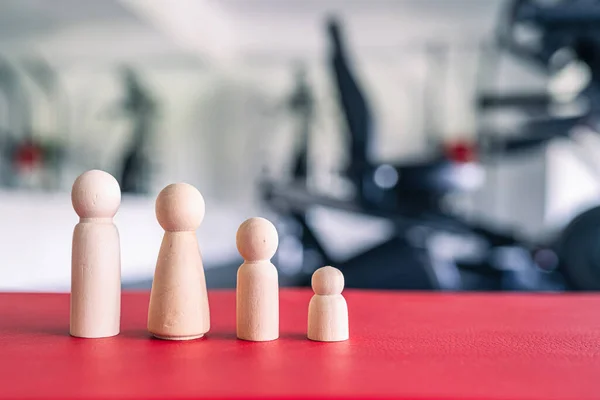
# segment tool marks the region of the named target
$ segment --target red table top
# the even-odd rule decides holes
[[[123,293],[122,334],[113,339],[78,339],[68,336],[69,297],[64,294],[0,294],[0,398],[94,398],[165,399],[211,397],[259,398],[272,397],[392,397],[406,399],[600,399],[600,295],[441,294],[345,291],[350,317],[350,341],[335,343],[319,343],[306,340],[307,305],[312,293],[302,290],[281,290],[281,340],[256,344],[235,339],[235,299],[232,291],[210,292],[212,329],[205,338],[188,342],[170,342],[150,338],[146,329],[148,293]]]

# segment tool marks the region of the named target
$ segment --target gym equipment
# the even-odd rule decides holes
[[[571,135],[576,127],[584,126],[595,132],[600,132],[599,118],[600,102],[600,0],[572,1],[566,0],[550,2],[518,0],[511,3],[499,25],[498,42],[501,47],[548,76],[558,73],[570,63],[576,61],[587,66],[590,75],[587,84],[567,105],[582,104],[581,111],[573,116],[560,118],[550,113],[550,107],[558,104],[548,93],[517,93],[500,95],[482,94],[478,100],[481,113],[502,108],[512,107],[529,113],[530,117],[519,130],[519,135],[508,139],[498,139],[498,135],[490,134],[481,137],[489,154],[504,155],[544,145],[553,139],[561,137],[572,140],[572,144],[579,145]],[[571,289],[600,290],[600,258],[596,247],[600,239],[600,208],[595,207],[580,214],[560,234],[553,245],[559,267]],[[583,165],[590,168],[593,174],[598,175],[599,171],[591,161]],[[582,156],[589,157],[589,153],[583,151]]]
[[[577,103],[583,103],[582,112],[572,117],[561,118],[551,115],[550,108],[561,104],[548,93],[518,93],[500,94],[481,93],[478,102],[480,113],[499,109],[514,108],[530,114],[531,118],[519,129],[518,136],[507,139],[500,139],[498,135],[481,128],[479,134],[484,149],[489,153],[499,153],[526,150],[546,144],[550,140],[560,137],[568,138],[573,128],[578,125],[586,125],[597,131],[600,127],[596,117],[600,104],[600,2],[595,0],[561,0],[552,2],[529,0],[515,0],[510,3],[498,24],[497,41],[501,49],[505,50],[547,76],[555,75],[575,60],[588,66],[590,77],[588,84],[573,100],[561,106],[571,106]],[[494,65],[485,69],[496,69],[498,60],[493,59]],[[493,79],[488,76],[486,80]]]
[[[29,109],[26,107],[22,107],[19,89],[17,85],[17,80],[16,73],[10,63],[4,59],[0,59],[0,92],[1,96],[0,105],[0,165],[0,177],[2,186],[9,187],[15,185],[14,176],[12,172],[12,165],[11,161],[16,139],[15,135],[21,132],[23,122],[29,119],[20,117]]]
[[[0,152],[2,161],[0,174],[2,187],[33,187],[37,186],[47,188],[53,185],[48,182],[45,177],[40,175],[41,167],[45,162],[48,148],[46,141],[36,135],[33,128],[34,107],[30,94],[30,88],[25,83],[27,76],[23,70],[19,69],[19,64],[3,58],[0,62],[0,91],[3,92],[4,122],[0,132]]]
[[[297,116],[299,127],[298,135],[300,138],[300,144],[293,167],[292,173],[294,178],[305,180],[308,178],[308,152],[310,140],[310,133],[313,122],[314,103],[313,96],[309,83],[307,81],[305,68],[301,65],[296,67],[295,76],[295,86],[287,105],[291,112]]]
[[[156,113],[156,105],[151,95],[141,82],[136,72],[130,68],[124,68],[121,74],[123,84],[126,90],[126,97],[120,107],[122,112],[133,121],[132,139],[123,155],[122,168],[119,178],[119,182],[124,193],[147,193],[151,169],[150,161],[146,154],[148,144],[152,135],[152,126]]]
[[[339,199],[312,193],[300,181],[288,186],[266,181],[264,185],[264,200],[299,229],[305,255],[317,255],[307,270],[325,264],[334,264],[344,272],[349,287],[517,290],[600,290],[600,259],[596,244],[600,239],[600,207],[589,210],[572,221],[556,239],[545,243],[527,243],[509,232],[503,232],[449,213],[445,203],[447,195],[461,191],[461,172],[474,165],[457,161],[472,161],[473,148],[468,145],[456,146],[446,153],[439,144],[435,155],[419,163],[407,165],[376,165],[366,156],[374,133],[369,103],[355,78],[345,53],[339,23],[333,19],[328,25],[328,33],[333,47],[331,64],[338,90],[339,102],[349,130],[351,162],[346,173],[356,190],[353,198]],[[578,115],[558,119],[549,111],[554,101],[548,94],[522,93],[503,95],[481,94],[479,104],[482,111],[509,106],[524,111],[531,117],[515,136],[507,139],[481,129],[477,149],[481,159],[535,148],[557,137],[569,137],[573,127],[584,124],[598,132],[598,107],[600,56],[600,1],[557,1],[550,3],[518,0],[511,3],[508,15],[500,24],[499,43],[514,55],[531,63],[549,75],[566,66],[565,55],[588,65],[592,74],[589,84],[575,99],[587,101],[588,108]],[[316,205],[384,218],[394,225],[394,233],[387,241],[348,260],[333,260],[310,224],[309,210]],[[445,236],[460,240],[474,250],[450,255],[439,255],[429,243]],[[536,43],[522,42],[519,32],[525,26],[538,32]]]
[[[332,19],[327,26],[332,45],[331,63],[338,90],[339,101],[350,133],[350,153],[351,161],[346,174],[355,186],[358,193],[357,200],[367,207],[373,207],[390,211],[399,211],[404,208],[407,212],[439,212],[438,198],[448,192],[461,189],[460,170],[462,166],[454,163],[438,154],[433,160],[427,160],[417,164],[393,166],[389,165],[374,165],[368,158],[369,148],[374,137],[372,115],[369,104],[350,67],[340,33],[339,23]],[[375,177],[382,174],[390,176],[390,183],[384,183]],[[401,175],[402,179],[393,178]]]
[[[445,204],[446,195],[465,189],[463,174],[474,165],[449,159],[441,145],[433,157],[414,164],[394,165],[372,163],[367,156],[370,143],[374,136],[372,116],[369,104],[351,70],[345,51],[338,21],[329,20],[328,31],[332,46],[331,66],[335,77],[341,108],[346,120],[351,140],[350,147],[351,161],[346,174],[356,189],[354,198],[340,199],[311,193],[301,181],[288,186],[266,181],[263,186],[265,200],[287,220],[298,226],[305,253],[317,254],[314,265],[306,270],[325,264],[334,264],[343,271],[349,287],[374,288],[433,289],[469,289],[468,279],[448,279],[449,275],[480,276],[473,288],[502,289],[531,289],[531,279],[522,276],[543,273],[533,267],[533,258],[528,251],[520,251],[521,264],[526,264],[525,268],[515,268],[500,255],[512,249],[522,250],[522,243],[510,233],[500,232],[464,220],[447,212]],[[382,217],[392,222],[395,232],[389,239],[369,250],[347,260],[334,260],[320,241],[309,221],[308,211],[316,205],[377,217]],[[442,233],[471,242],[483,242],[479,249],[461,257],[435,254],[429,243]],[[463,144],[453,152],[468,161],[472,160],[470,149]],[[554,288],[554,284],[543,283],[537,287]],[[482,286],[482,280],[491,282]]]
[[[66,152],[65,145],[68,141],[69,123],[67,111],[69,106],[65,101],[65,95],[60,84],[58,74],[50,64],[40,57],[30,57],[19,64],[21,68],[36,88],[30,88],[31,105],[37,104],[36,108],[32,106],[30,112],[33,120],[38,119],[40,111],[45,113],[47,124],[42,127],[33,125],[28,145],[33,152],[38,151],[42,168],[39,186],[46,190],[55,190],[60,187],[64,166],[65,168]],[[40,91],[42,96],[39,96]]]
[[[600,30],[598,23],[600,19],[600,3],[596,0],[560,0],[551,2],[535,0],[515,0],[509,4],[504,21],[499,24],[498,33],[499,43],[522,60],[528,61],[547,73],[551,73],[562,68],[574,59],[581,60],[590,66],[593,73],[592,81],[597,82],[596,78],[599,71],[600,61],[598,54],[598,37]],[[557,57],[558,51],[564,49],[572,50]]]
[[[0,59],[0,186],[12,188],[25,188],[39,190],[57,190],[61,185],[62,174],[66,160],[66,149],[68,126],[67,104],[56,72],[44,59],[37,57],[30,57],[23,60]]]
[[[60,187],[62,174],[67,163],[86,168],[101,167],[89,159],[97,152],[96,148],[89,151],[85,148],[69,149],[69,108],[56,71],[45,61],[38,57],[30,57],[19,62],[0,58],[0,186],[4,187],[55,190]],[[125,98],[118,106],[118,116],[124,115],[131,120],[132,131],[131,138],[122,156],[121,173],[117,174],[123,191],[129,193],[147,193],[151,170],[150,162],[146,155],[152,135],[152,128],[157,112],[156,103],[149,92],[140,81],[137,72],[130,68],[122,68],[121,79],[126,94]]]

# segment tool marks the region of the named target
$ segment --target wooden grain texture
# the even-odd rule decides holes
[[[191,185],[180,183],[167,186],[157,197],[156,206],[157,219],[165,232],[158,256],[150,297],[147,328],[157,338],[169,340],[187,340],[201,338],[210,328],[210,314],[204,270],[196,232],[204,217],[205,203],[199,191]]]
[[[279,289],[277,268],[269,261],[277,251],[278,239],[276,228],[269,221],[263,218],[251,218],[241,224],[236,235],[236,241],[239,252],[245,261],[238,270],[236,288],[236,329],[238,338],[251,341],[270,341],[279,338]]]
[[[237,338],[253,341],[268,341],[278,339],[279,335],[279,297],[278,276],[276,268],[268,260],[263,262],[243,263],[238,270],[237,274],[236,307]]]
[[[70,320],[70,332],[73,336],[85,338],[99,338],[113,336],[119,333],[120,327],[121,263],[119,233],[112,220],[120,204],[120,188],[114,177],[104,171],[92,170],[86,172],[77,178],[72,189],[72,200],[73,206],[80,219],[74,230],[72,245]]]
[[[179,340],[195,339],[203,336],[210,328],[210,316],[204,271],[195,232],[166,232],[162,241],[152,286],[152,294],[149,305],[148,324],[148,330],[157,337],[162,339]]]
[[[344,284],[344,277],[341,271],[330,266],[326,266],[318,269],[313,274],[311,282],[313,290],[315,294],[311,299],[309,305],[308,318],[307,337],[313,341],[332,342],[343,341],[349,339],[349,330],[348,309],[346,301],[342,295]]]

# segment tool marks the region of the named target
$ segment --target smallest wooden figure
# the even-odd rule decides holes
[[[330,266],[326,266],[315,271],[312,277],[312,287],[315,294],[312,298],[309,304],[308,321],[308,336],[309,340],[328,342],[343,341],[349,339],[349,331],[348,310],[346,301],[341,293],[344,287],[344,277],[341,271]]]

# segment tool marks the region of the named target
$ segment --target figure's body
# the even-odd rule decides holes
[[[201,195],[193,186],[181,183],[167,186],[158,196],[156,203],[156,213],[158,221],[165,231],[158,258],[151,293],[148,318],[148,330],[156,337],[169,340],[188,340],[202,337],[210,328],[209,308],[204,270],[195,231],[200,225],[204,215],[204,201]]]
[[[251,341],[268,341],[277,339],[279,335],[279,297],[278,274],[276,268],[270,261],[275,253],[278,243],[277,229],[267,220],[262,218],[251,218],[243,223],[238,230],[236,240],[238,249],[245,261],[238,270],[237,277],[236,300],[236,329],[238,338]]]
[[[120,328],[120,306],[121,284],[120,245],[119,233],[113,222],[113,218],[120,204],[121,193],[117,181],[107,173],[96,169],[85,173],[78,177],[73,186],[72,193],[73,206],[80,219],[74,230],[72,248],[72,261],[70,315],[70,334],[77,337],[92,338],[108,337],[118,335]]]
[[[344,286],[344,278],[342,273],[338,269],[328,266],[319,269],[313,274],[312,281],[312,286],[315,293],[309,304],[308,323],[308,338],[312,340],[330,342],[347,340],[349,335],[348,310],[346,300],[341,294]]]

